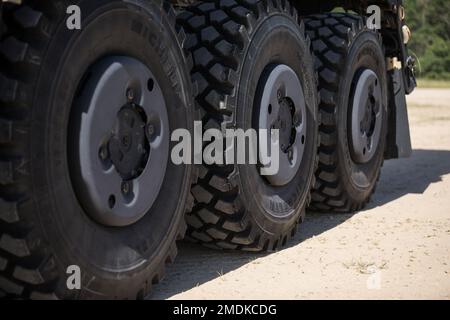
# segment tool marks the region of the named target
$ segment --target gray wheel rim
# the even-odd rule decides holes
[[[350,144],[353,158],[356,163],[364,164],[370,161],[375,155],[381,138],[382,120],[383,115],[382,110],[382,89],[377,75],[372,70],[366,69],[359,74],[357,79],[352,102],[351,121],[351,139]]]
[[[259,129],[268,129],[268,149],[270,152],[270,129],[280,129],[280,140],[277,145],[280,155],[280,163],[279,170],[277,174],[266,177],[270,184],[276,186],[282,186],[291,182],[296,175],[298,171],[302,161],[305,148],[307,125],[306,105],[302,86],[300,81],[294,70],[286,65],[276,65],[268,76],[263,88],[260,100]],[[291,133],[287,138],[289,129]]]
[[[146,65],[132,58],[119,56],[106,58],[92,68],[90,77],[86,84],[78,103],[84,111],[78,116],[80,133],[79,140],[76,144],[78,148],[81,186],[81,199],[91,217],[105,225],[118,227],[133,224],[144,216],[152,206],[159,193],[164,179],[169,153],[169,123],[165,100],[161,89],[153,74]],[[135,153],[141,154],[139,172],[135,169],[127,176],[117,170],[121,160],[114,161],[114,152],[122,154],[122,158],[128,159],[121,151],[120,147],[127,147]],[[124,118],[130,127],[140,125],[134,131],[117,124]],[[116,139],[123,142],[118,147]]]

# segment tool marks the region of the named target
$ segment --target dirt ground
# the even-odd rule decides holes
[[[450,299],[450,89],[418,89],[412,96],[408,97],[412,139],[414,152],[411,158],[386,162],[382,172],[382,177],[373,200],[367,209],[356,214],[332,215],[309,214],[296,237],[281,251],[271,254],[256,254],[214,251],[199,246],[184,243],[180,244],[179,255],[174,265],[170,266],[165,280],[156,288],[152,298],[157,299],[377,299]]]

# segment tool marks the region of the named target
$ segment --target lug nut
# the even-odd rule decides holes
[[[134,99],[134,93],[133,89],[129,88],[126,93],[127,98],[130,102],[131,101]]]
[[[293,118],[293,122],[295,127],[300,125],[302,121],[301,118],[301,116],[297,114],[295,114]]]
[[[145,155],[147,153],[145,149],[142,145],[143,144],[139,144],[137,150],[138,148],[138,152],[143,155]]]
[[[278,90],[277,93],[277,97],[279,101],[282,97],[282,93],[281,90]]]
[[[108,149],[105,144],[104,146],[101,147],[99,151],[99,158],[104,161],[108,159],[109,155]]]
[[[154,125],[150,124],[148,125],[147,126],[147,133],[149,138],[150,138],[154,135],[155,131],[155,129]]]
[[[129,182],[123,182],[121,188],[121,190],[124,195],[128,195],[131,191],[131,186]]]
[[[293,159],[293,152],[292,148],[288,150],[288,158],[291,162]]]

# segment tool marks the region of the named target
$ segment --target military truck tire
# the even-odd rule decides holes
[[[280,158],[287,157],[290,147],[294,155],[292,163],[280,168],[285,171],[271,177],[261,175],[258,166],[249,164],[203,165],[200,170],[198,183],[193,186],[192,192],[196,201],[192,212],[187,214],[188,234],[191,239],[212,248],[252,251],[273,251],[286,244],[287,240],[295,234],[298,224],[303,220],[306,206],[308,202],[315,169],[318,140],[317,123],[317,104],[316,75],[313,69],[313,60],[308,41],[304,34],[304,28],[295,9],[286,1],[204,1],[189,8],[178,17],[178,22],[188,33],[186,49],[193,53],[194,65],[191,77],[198,88],[197,102],[203,115],[204,131],[210,128],[223,129],[270,129],[266,121],[260,122],[262,117],[279,114],[289,124],[288,135],[294,141],[286,140],[286,152],[280,153]],[[273,106],[269,106],[269,96],[276,101]]]
[[[316,61],[316,69],[319,75],[319,90],[321,99],[319,109],[321,117],[320,132],[319,165],[316,175],[316,183],[313,190],[310,210],[328,212],[353,212],[364,208],[369,201],[378,181],[384,158],[387,129],[387,76],[384,54],[380,35],[375,31],[369,30],[361,17],[350,14],[338,13],[330,13],[307,17],[305,22],[307,33],[311,39]]]
[[[126,299],[145,298],[152,286],[163,278],[165,264],[172,261],[177,253],[176,240],[183,237],[185,230],[184,213],[189,205],[189,189],[193,178],[191,166],[174,166],[167,153],[171,146],[169,131],[178,128],[192,129],[193,117],[188,57],[180,49],[185,36],[182,30],[176,33],[174,10],[164,2],[132,0],[25,1],[19,6],[4,4],[3,18],[6,26],[0,45],[0,293],[5,298],[44,299]],[[82,21],[81,30],[69,30],[66,24],[68,5],[80,6]],[[158,183],[148,184],[148,171],[156,174]],[[95,140],[103,129],[107,143]],[[159,173],[155,173],[155,161],[159,163]],[[78,270],[82,287],[77,287]],[[111,192],[111,197],[104,199],[105,191]]]

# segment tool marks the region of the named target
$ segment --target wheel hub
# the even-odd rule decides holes
[[[145,167],[150,149],[149,143],[146,137],[145,130],[146,122],[144,118],[145,113],[142,108],[130,105],[121,109],[118,114],[115,125],[111,130],[112,134],[107,144],[110,154],[110,159],[114,167],[124,180],[131,180],[137,178],[143,171]]]
[[[375,154],[381,137],[382,113],[382,93],[379,81],[377,75],[371,70],[365,69],[356,76],[351,109],[350,121],[351,125],[350,140],[351,154],[354,161],[361,164],[369,162]]]
[[[71,146],[78,157],[75,161],[74,184],[79,199],[86,212],[93,218],[104,225],[117,227],[130,225],[138,221],[150,210],[160,191],[164,178],[169,155],[169,143],[170,139],[168,117],[164,96],[160,87],[151,71],[139,61],[126,57],[108,57],[99,62],[90,69],[88,79],[82,86],[81,94],[76,101],[71,118],[77,129],[71,139]]]
[[[294,128],[293,119],[294,107],[292,102],[289,98],[285,97],[279,103],[280,107],[279,112],[279,118],[275,122],[273,127],[279,130],[280,134],[280,146],[283,153],[286,153],[292,145],[296,135]]]
[[[269,183],[275,186],[282,186],[287,184],[294,178],[298,171],[302,160],[305,146],[306,136],[306,106],[302,86],[299,79],[294,70],[285,65],[279,65],[275,66],[269,66],[260,81],[258,93],[260,104],[259,115],[258,120],[260,129],[267,129],[270,136],[270,129],[279,129],[279,142],[278,146],[280,150],[279,171],[277,174],[270,176],[265,176]],[[270,144],[271,138],[269,136],[267,149],[270,150]]]

